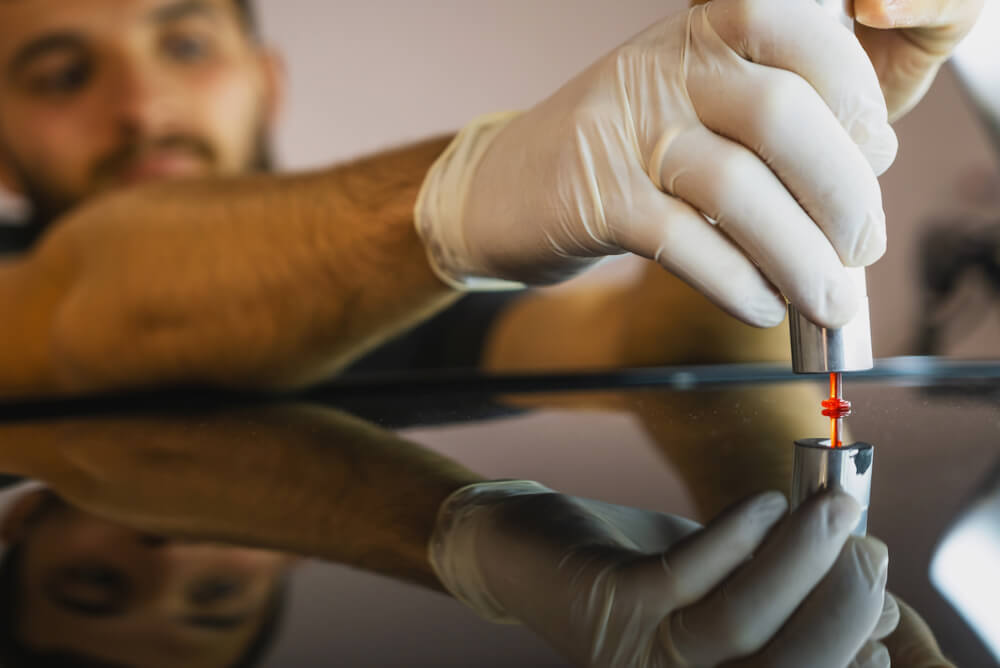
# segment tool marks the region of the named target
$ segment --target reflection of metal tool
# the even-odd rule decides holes
[[[871,444],[859,442],[831,449],[829,439],[812,438],[795,441],[792,488],[790,501],[793,509],[815,493],[825,489],[838,488],[855,498],[862,508],[862,514],[858,524],[851,533],[864,536],[867,529],[867,516],[869,507],[874,448]]]

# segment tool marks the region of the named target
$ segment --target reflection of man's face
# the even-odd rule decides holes
[[[261,159],[262,134],[274,95],[271,63],[248,35],[233,0],[0,0],[0,167],[6,167],[15,187],[23,190],[42,215],[52,215],[78,203],[81,199],[108,189],[160,178],[243,171]]]
[[[34,651],[72,653],[114,664],[149,667],[224,667],[232,665],[252,642],[271,609],[271,602],[290,558],[277,553],[260,550],[166,541],[112,524],[55,501],[36,513],[21,532],[22,559],[19,580],[18,624],[14,637]]]

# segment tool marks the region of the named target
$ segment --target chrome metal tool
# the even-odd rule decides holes
[[[862,508],[861,519],[851,532],[855,535],[866,535],[868,510],[870,499],[874,449],[871,444],[860,442],[835,448],[831,447],[829,439],[810,438],[796,441],[793,465],[793,477],[790,504],[793,510],[815,493],[828,489],[838,489],[852,496]]]

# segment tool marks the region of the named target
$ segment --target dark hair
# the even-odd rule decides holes
[[[0,560],[0,667],[9,668],[129,668],[124,666],[70,652],[45,652],[29,647],[20,640],[17,633],[20,604],[20,576],[23,557],[22,545],[13,545]],[[282,576],[274,588],[265,617],[258,630],[239,658],[230,668],[252,668],[260,664],[278,636],[286,608],[288,595],[288,576]]]
[[[257,32],[257,24],[253,7],[252,0],[235,0],[235,2],[238,12],[248,31],[252,36],[256,36]]]

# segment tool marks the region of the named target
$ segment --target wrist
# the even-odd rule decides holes
[[[425,246],[429,263],[440,279],[450,286],[462,290],[501,290],[523,288],[523,284],[492,277],[482,258],[478,258],[468,242],[462,223],[467,199],[475,172],[493,140],[520,112],[499,112],[477,117],[464,127],[430,168],[419,192],[414,211],[414,219],[417,231]]]
[[[550,489],[534,481],[522,480],[500,480],[470,484],[453,492],[440,506],[435,527],[428,545],[428,557],[432,567],[440,582],[449,593],[488,621],[500,623],[519,623],[517,619],[510,615],[491,591],[478,559],[478,554],[481,532],[489,526],[489,511],[492,506],[511,497],[523,495],[551,493]]]

